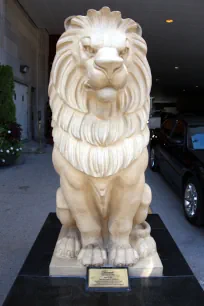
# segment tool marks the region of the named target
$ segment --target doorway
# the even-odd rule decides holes
[[[22,129],[22,133],[21,136],[22,140],[28,139],[28,88],[26,85],[16,82],[15,83],[15,90],[14,101],[16,108],[16,122],[20,124]]]

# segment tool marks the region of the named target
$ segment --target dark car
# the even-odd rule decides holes
[[[191,223],[199,225],[204,224],[204,117],[200,117],[184,116],[186,117],[169,118],[164,121],[160,129],[153,130],[151,134],[150,149],[150,161],[149,159],[150,168],[154,171],[160,170],[165,177],[179,192],[182,197],[185,216]]]

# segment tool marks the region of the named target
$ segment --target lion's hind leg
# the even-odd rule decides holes
[[[140,258],[144,258],[148,256],[149,256],[156,251],[156,244],[154,240],[150,235],[151,229],[149,224],[145,221],[147,217],[150,204],[151,203],[152,195],[150,187],[146,184],[145,184],[141,203],[134,218],[134,225],[130,236],[131,244],[138,253]]]
[[[57,216],[62,224],[62,230],[60,234],[60,236],[57,242],[55,251],[55,255],[60,258],[72,258],[77,257],[79,253],[81,248],[80,245],[80,241],[79,232],[75,224],[75,222],[68,207],[67,203],[62,192],[61,188],[60,187],[57,191],[56,200],[57,205],[56,210]]]

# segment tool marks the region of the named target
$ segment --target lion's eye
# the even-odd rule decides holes
[[[127,47],[123,49],[119,52],[120,57],[123,57],[127,55],[129,50],[129,48]]]
[[[96,49],[93,48],[89,45],[85,45],[83,46],[85,51],[91,55],[94,55],[96,53]]]

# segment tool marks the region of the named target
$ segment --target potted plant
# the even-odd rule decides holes
[[[14,89],[14,82],[12,68],[9,66],[0,65],[0,166],[5,165],[9,165],[15,162],[15,160],[19,157],[22,150],[21,137],[21,129],[20,125],[16,123],[16,119],[15,112],[16,114],[15,105],[13,101]]]

